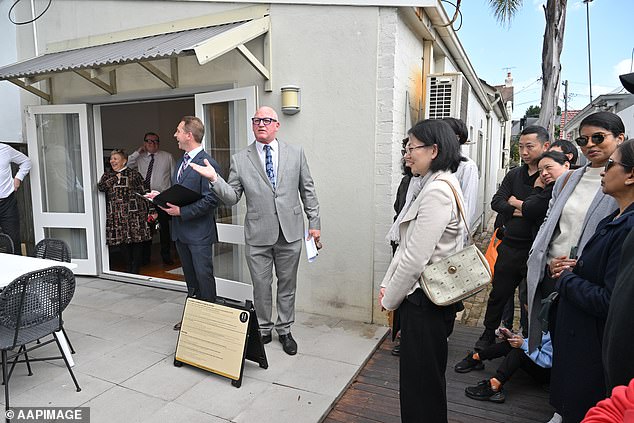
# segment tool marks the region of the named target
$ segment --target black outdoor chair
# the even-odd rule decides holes
[[[60,266],[55,266],[25,274],[15,279],[0,292],[0,347],[2,358],[2,374],[5,391],[5,410],[9,410],[9,382],[16,363],[26,363],[30,377],[32,374],[30,362],[60,359],[64,361],[78,392],[82,391],[64,354],[60,343],[53,333],[62,329],[62,313],[72,299],[75,289],[75,277],[70,269]],[[29,358],[28,353],[56,341],[61,356],[36,358]],[[27,344],[49,335],[53,335],[51,340],[27,348]]]
[[[38,242],[35,247],[34,253],[34,257],[64,262],[71,262],[71,256],[70,249],[67,244],[63,240],[51,238],[45,238]],[[76,353],[64,328],[62,326],[62,330],[67,341],[72,354]]]
[[[36,244],[34,253],[34,257],[64,262],[71,262],[71,255],[69,247],[63,240],[51,238],[45,238]]]
[[[14,254],[14,247],[12,239],[6,234],[4,233],[0,233],[0,253]]]

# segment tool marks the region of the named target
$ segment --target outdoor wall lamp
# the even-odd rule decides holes
[[[300,89],[298,86],[290,85],[285,86],[281,87],[282,97],[282,111],[284,114],[291,115],[295,114],[299,112],[301,108],[301,102]]]

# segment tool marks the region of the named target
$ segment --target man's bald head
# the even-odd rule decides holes
[[[267,106],[263,106],[257,110],[252,120],[252,126],[255,137],[257,141],[266,144],[268,144],[276,139],[276,134],[280,126],[278,119],[278,116],[275,110]]]

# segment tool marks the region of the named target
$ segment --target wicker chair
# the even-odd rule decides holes
[[[3,383],[5,387],[5,410],[9,410],[9,381],[16,363],[25,362],[31,376],[30,362],[60,359],[64,361],[78,392],[82,391],[63,352],[59,340],[54,336],[46,342],[27,348],[27,344],[54,333],[62,329],[62,313],[72,299],[75,288],[75,277],[70,269],[60,266],[55,266],[25,274],[17,278],[3,289],[0,293],[0,347],[2,358],[2,367]],[[52,342],[56,342],[61,356],[34,358],[28,357],[28,353]],[[12,368],[7,369],[10,363]]]
[[[12,239],[6,234],[2,233],[0,233],[0,253],[14,254],[14,247]]]
[[[63,240],[51,238],[42,239],[35,247],[34,257],[66,262],[71,262],[71,255],[69,247]]]
[[[38,242],[35,247],[34,253],[34,257],[58,261],[65,262],[71,262],[71,256],[70,249],[67,244],[63,240],[52,238],[45,238]],[[62,330],[67,340],[72,354],[76,354],[74,348],[64,328],[62,326]]]

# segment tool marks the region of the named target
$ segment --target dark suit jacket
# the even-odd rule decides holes
[[[624,240],[634,226],[634,204],[616,219],[618,210],[601,221],[598,225],[594,235],[590,238],[577,262],[573,272],[565,271],[557,282],[556,289],[559,293],[553,341],[553,364],[550,396],[551,404],[570,421],[581,421],[588,409],[606,396],[604,373],[602,362],[602,348],[603,334],[613,290],[621,264],[622,251]]]
[[[215,217],[215,212],[218,202],[215,194],[211,191],[208,181],[190,167],[185,168],[181,182],[177,182],[177,175],[183,161],[181,157],[176,166],[172,179],[172,184],[178,183],[190,189],[200,193],[203,197],[199,200],[189,205],[180,208],[181,215],[172,217],[171,224],[171,232],[172,240],[188,244],[212,244],[218,242],[218,238]],[[194,158],[191,162],[204,166],[204,159],[207,159],[217,172],[220,172],[220,166],[209,154],[202,150]]]

